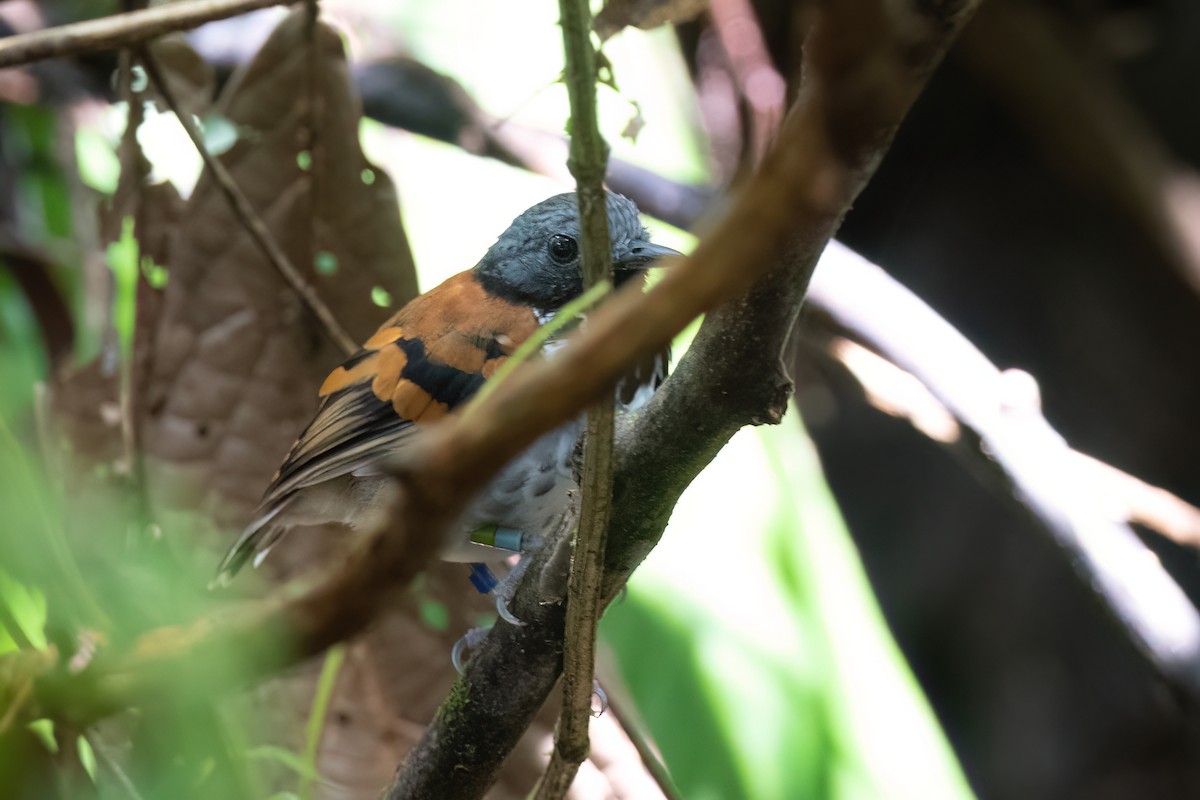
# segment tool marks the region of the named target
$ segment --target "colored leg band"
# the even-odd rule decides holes
[[[499,526],[493,523],[481,526],[473,531],[470,538],[471,542],[516,552],[520,552],[523,538],[522,532],[514,529]]]
[[[487,565],[480,563],[472,563],[469,579],[478,592],[485,595],[489,594],[498,585],[498,581],[493,574]]]

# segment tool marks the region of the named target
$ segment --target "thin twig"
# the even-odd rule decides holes
[[[320,97],[321,61],[318,32],[318,23],[320,8],[317,0],[304,0],[304,38],[306,54],[305,63],[306,69],[305,80],[307,85],[303,98],[306,121],[302,128],[304,139],[303,149],[309,152],[312,166],[304,172],[303,179],[310,197],[320,197],[323,188],[319,180],[326,155],[321,150],[320,129],[323,111]],[[323,245],[318,239],[322,227],[316,224],[308,226],[306,241],[309,248],[305,256],[311,264]],[[310,210],[317,208],[315,203],[309,206]]]
[[[162,74],[155,57],[147,50],[142,50],[139,55],[148,75],[163,98],[177,117],[236,216],[267,258],[320,323],[331,340],[349,357],[360,348],[289,259],[222,163],[209,152],[203,141],[203,135],[190,115],[182,112],[173,92]]]
[[[626,736],[634,747],[647,772],[657,785],[665,800],[682,800],[682,795],[674,783],[667,768],[643,732],[641,723],[624,711],[623,703],[618,699],[610,695],[608,712],[613,716]]]
[[[563,675],[563,702],[550,763],[537,789],[537,800],[557,800],[564,797],[589,750],[589,726],[595,667],[595,642],[601,605],[605,543],[612,509],[614,398],[610,393],[589,409],[581,475],[582,504],[573,547],[568,588]],[[581,222],[584,286],[594,286],[609,280],[611,272],[611,246],[603,182],[608,149],[599,131],[596,106],[596,56],[591,37],[591,16],[588,0],[559,0],[571,114],[568,166],[575,179]]]
[[[1184,546],[1200,547],[1200,509],[1167,490],[1148,483],[1092,456],[1073,450],[1082,470],[1095,475],[1097,494],[1107,498],[1121,508],[1125,521],[1144,526]]]
[[[134,45],[172,32],[194,28],[206,23],[238,15],[269,6],[291,4],[298,0],[181,0],[143,10],[119,14],[0,39],[0,69],[43,59],[73,55]]]

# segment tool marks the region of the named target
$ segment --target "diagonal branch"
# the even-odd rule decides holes
[[[829,247],[812,286],[812,297],[839,324],[882,353],[891,362],[915,376],[978,440],[987,462],[1005,478],[1021,502],[1071,557],[1072,566],[1094,589],[1119,624],[1167,679],[1194,698],[1200,697],[1200,616],[1185,594],[1127,524],[1108,515],[1100,502],[1106,484],[1042,417],[1036,383],[1026,373],[1015,370],[1001,372],[953,326],[879,268],[840,245]]]
[[[628,363],[650,330],[676,328],[683,310],[725,303],[708,317],[690,351],[647,407],[618,426],[617,470],[606,560],[605,596],[611,598],[657,541],[681,492],[736,430],[745,424],[779,420],[792,385],[780,361],[813,267],[850,204],[869,179],[901,119],[976,3],[971,0],[915,5],[909,18],[892,25],[879,4],[866,0],[822,4],[822,14],[806,45],[808,78],[775,146],[725,217],[704,237],[687,263],[672,270],[647,298],[647,319],[625,314],[635,300],[624,293],[595,315],[587,332],[560,356],[582,359],[603,370],[609,358]],[[538,605],[537,562],[528,570],[511,607],[527,625],[498,624],[475,653],[458,683],[389,789],[389,798],[481,796],[517,739],[558,678],[562,657],[563,615],[559,607]],[[606,336],[610,349],[590,349],[588,336]],[[621,319],[629,329],[606,330]]]
[[[206,23],[238,15],[269,6],[290,4],[298,0],[181,0],[169,4],[46,29],[0,40],[0,69],[43,59],[73,55],[130,46],[173,32],[194,28]]]

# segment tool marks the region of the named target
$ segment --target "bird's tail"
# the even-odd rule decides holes
[[[227,553],[218,568],[217,574],[210,586],[226,586],[247,561],[253,560],[253,566],[257,568],[270,549],[282,536],[286,531],[286,526],[271,524],[289,503],[283,502],[276,505],[250,522]]]

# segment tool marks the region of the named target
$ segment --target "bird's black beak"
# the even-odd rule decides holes
[[[682,256],[683,254],[669,247],[642,240],[636,240],[630,244],[629,248],[614,261],[614,269],[618,274],[638,272],[647,268],[654,262],[664,257],[673,256]]]

